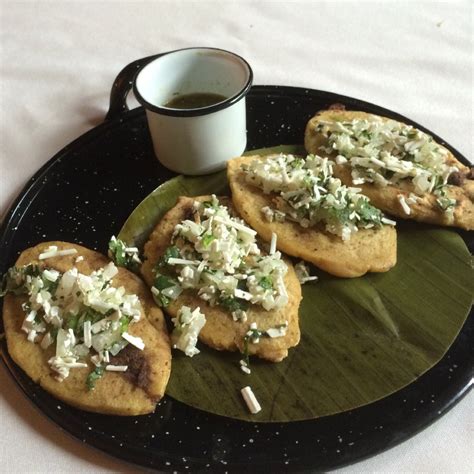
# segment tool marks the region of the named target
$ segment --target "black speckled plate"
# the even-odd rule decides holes
[[[474,334],[473,318],[469,317],[460,334],[442,361],[408,387],[382,400],[355,410],[313,420],[298,422],[256,424],[213,415],[191,408],[166,396],[153,415],[138,417],[114,417],[87,413],[60,403],[31,381],[11,360],[2,341],[3,358],[11,374],[28,398],[51,420],[78,439],[123,460],[156,470],[192,472],[208,470],[223,472],[302,470],[325,470],[352,463],[385,450],[418,432],[451,408],[469,389],[473,362],[472,341]],[[0,275],[12,264],[21,250],[44,240],[74,241],[104,252],[110,236],[117,233],[125,220],[139,202],[161,183],[174,176],[154,159],[144,111],[140,108],[127,112],[124,102],[129,79],[121,75],[114,86],[114,100],[106,122],[82,136],[60,152],[35,174],[11,208],[0,230]],[[248,95],[248,149],[301,142],[306,121],[318,110],[337,102],[352,108],[388,116],[411,123],[412,121],[390,111],[362,101],[322,91],[276,86],[255,86]],[[472,235],[462,234],[472,252],[473,247]],[[467,162],[455,149],[446,145],[461,161]],[[134,63],[128,70],[137,70]]]

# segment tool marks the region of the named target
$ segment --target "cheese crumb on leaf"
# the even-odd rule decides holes
[[[187,356],[192,357],[200,352],[196,347],[199,333],[206,323],[205,315],[201,312],[199,306],[192,311],[188,306],[182,306],[178,312],[176,318],[173,318],[172,321],[175,327],[171,335],[171,340],[173,348],[183,351]]]

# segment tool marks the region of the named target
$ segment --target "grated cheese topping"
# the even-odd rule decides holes
[[[299,223],[303,229],[321,224],[327,232],[340,236],[344,240],[349,240],[352,234],[360,229],[383,226],[382,212],[370,204],[369,199],[361,193],[359,188],[347,187],[337,178],[333,177],[333,163],[326,158],[322,158],[316,155],[308,155],[305,159],[291,155],[280,154],[261,160],[255,160],[248,165],[242,167],[247,182],[260,188],[265,194],[275,193],[279,196],[274,201],[274,207],[265,206],[261,211],[269,222],[287,220]]]
[[[412,181],[416,196],[431,192],[439,197],[438,206],[445,212],[452,212],[457,202],[446,195],[449,190],[448,180],[451,174],[460,170],[455,166],[451,166],[446,162],[448,151],[436,143],[431,136],[411,126],[392,120],[383,120],[377,116],[369,119],[355,119],[351,121],[321,121],[316,127],[316,131],[328,139],[327,146],[319,147],[328,154],[336,153],[335,163],[342,164],[348,162],[352,169],[353,184],[374,183],[380,186],[398,184],[405,180]]]
[[[245,321],[249,304],[261,305],[267,311],[284,307],[289,300],[284,281],[288,269],[276,247],[276,235],[272,242],[269,254],[263,253],[256,240],[256,232],[248,227],[243,220],[231,215],[227,207],[220,204],[215,195],[210,201],[202,202],[195,201],[193,219],[184,220],[175,227],[171,244],[155,267],[155,277],[152,292],[159,306],[166,306],[186,289],[196,289],[198,296],[212,306],[219,305],[228,310],[236,321]]]
[[[143,351],[144,343],[140,338],[130,335],[127,331],[129,326],[141,319],[143,310],[137,295],[127,294],[124,287],[115,287],[110,284],[118,271],[113,262],[89,275],[82,274],[74,267],[63,273],[53,269],[30,265],[10,268],[4,278],[2,295],[8,292],[26,295],[27,301],[21,306],[26,314],[21,328],[27,335],[27,339],[33,343],[39,343],[41,348],[45,350],[54,344],[56,354],[47,361],[59,382],[68,377],[71,369],[88,367],[88,359],[97,367],[88,377],[87,384],[91,390],[104,370],[127,370],[122,367],[114,368],[110,364],[109,353],[114,356],[130,343]],[[43,254],[49,255],[53,252],[66,252],[48,248]]]

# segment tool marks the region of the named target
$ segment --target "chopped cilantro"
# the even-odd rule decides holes
[[[83,326],[85,321],[90,321],[92,325],[97,322],[105,316],[89,307],[86,307],[83,312],[76,314],[77,322],[75,328],[75,333],[80,335],[83,331]],[[107,317],[107,312],[106,315]]]
[[[105,368],[103,366],[99,366],[94,369],[94,370],[90,372],[86,380],[86,384],[89,391],[94,390],[96,382],[103,376]]]
[[[123,333],[127,331],[129,326],[130,320],[130,319],[125,316],[122,316],[120,319],[121,333]]]
[[[31,264],[23,267],[12,267],[3,275],[0,287],[0,297],[4,296],[8,293],[12,293],[16,295],[25,294],[27,290],[24,285],[27,276],[35,277],[41,275],[41,269],[36,265]]]
[[[231,312],[240,310],[244,311],[247,310],[249,305],[247,301],[240,298],[229,296],[223,296],[221,295],[219,299],[219,304],[226,309]]]
[[[48,291],[52,296],[56,291],[59,284],[60,279],[59,277],[53,282],[42,276],[42,280],[44,285],[44,290]]]
[[[300,158],[295,158],[294,160],[289,163],[289,167],[293,169],[299,169],[303,168],[305,162],[304,159]]]
[[[171,258],[180,258],[180,251],[178,247],[174,246],[169,246],[165,251],[163,255],[158,262],[155,269],[158,268],[162,268],[168,264],[168,260]]]
[[[159,306],[164,307],[168,306],[170,302],[170,298],[162,294],[162,290],[178,285],[177,281],[170,277],[159,273],[156,273],[153,286],[158,290],[159,290],[159,294],[153,294],[155,301]]]
[[[78,314],[74,314],[70,313],[66,315],[66,327],[69,329],[73,329],[74,332],[76,332],[78,325],[79,316]]]
[[[218,205],[218,202],[216,203],[212,201],[203,201],[202,204],[204,208],[210,208],[217,209]]]
[[[257,329],[248,328],[250,329],[248,331],[244,337],[244,343],[243,360],[245,361],[247,368],[250,364],[249,359],[249,342],[253,343],[257,341],[262,337],[266,336],[266,333]]]
[[[122,240],[112,237],[109,242],[108,249],[108,255],[114,262],[118,266],[123,267],[135,272],[139,269],[141,262],[137,254],[126,251],[127,245]]]
[[[451,199],[447,197],[442,196],[442,197],[437,198],[436,201],[438,205],[443,211],[447,211],[456,206],[456,199]]]
[[[97,311],[91,308],[87,307],[85,312],[85,316],[84,320],[90,320],[92,324],[96,323],[97,322],[104,317],[103,316],[103,315]],[[109,310],[106,314],[106,316],[112,314],[110,313],[114,311],[113,309]]]
[[[202,242],[205,247],[209,246],[212,241],[216,239],[217,238],[213,235],[211,234],[207,234],[202,237]]]
[[[331,207],[324,209],[326,214],[325,220],[329,223],[338,223],[345,224],[351,221],[350,216],[352,212],[351,208],[346,207],[342,208]]]
[[[438,191],[443,197],[445,194],[445,190],[443,182],[443,178],[440,176],[435,176],[433,180],[434,185],[433,187],[433,191]]]
[[[159,290],[161,291],[161,290],[177,285],[177,281],[172,278],[158,273],[155,277],[153,286]]]
[[[382,213],[379,209],[371,205],[368,200],[362,198],[358,200],[355,210],[361,219],[362,223],[374,223],[381,224]]]
[[[212,275],[216,274],[218,272],[214,269],[210,268],[205,268],[202,273],[204,274],[205,273]]]
[[[154,299],[158,306],[162,307],[166,307],[168,306],[170,302],[170,298],[167,297],[161,293],[157,294],[153,294]]]
[[[260,279],[259,284],[263,289],[272,289],[273,287],[273,283],[271,279],[269,277],[265,276]]]

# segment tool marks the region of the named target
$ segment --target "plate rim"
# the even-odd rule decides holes
[[[17,213],[26,211],[28,207],[28,199],[41,188],[41,180],[56,163],[69,152],[84,145],[107,130],[144,114],[144,108],[138,107],[93,128],[74,140],[59,151],[33,174],[23,187],[6,212],[0,224],[0,247],[6,245]],[[435,134],[410,119],[390,110],[365,101],[331,92],[307,88],[274,85],[276,86],[253,86],[248,97],[263,94],[267,96],[273,93],[279,97],[283,95],[315,95],[322,96],[331,101],[340,101],[379,110],[379,112],[373,112],[391,116],[414,125],[418,128],[429,133],[444,146],[450,150],[461,161],[468,164],[468,160],[458,151]],[[466,383],[462,383],[462,390],[457,390],[455,396],[445,403],[441,409],[427,417],[418,427],[396,440],[389,442],[381,448],[376,448],[359,456],[353,456],[344,462],[331,464],[331,468],[340,467],[360,461],[380,453],[410,438],[430,425],[457,404],[472,388],[473,383],[472,378]],[[6,342],[4,338],[1,342],[2,359],[8,371],[27,399],[45,416],[58,426],[62,431],[66,431],[69,435],[81,441],[80,437],[66,429],[40,407],[21,382],[16,371],[20,370],[12,360],[6,349]],[[120,451],[113,454],[108,450],[93,443],[87,442],[92,447],[129,463],[136,464],[125,456],[120,456]],[[440,363],[458,342],[461,333],[472,319],[473,307],[463,327],[447,353]],[[0,268],[7,265],[8,261],[6,254],[0,255]],[[429,376],[432,368],[409,386],[415,384]],[[406,389],[405,387],[398,392],[368,406],[374,405]],[[361,410],[366,407],[362,407],[351,411]],[[0,326],[3,330],[3,317]],[[337,414],[328,417],[341,416]]]

